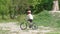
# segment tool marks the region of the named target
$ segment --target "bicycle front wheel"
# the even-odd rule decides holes
[[[21,23],[20,26],[21,29],[23,30],[27,29],[27,24],[25,23]]]

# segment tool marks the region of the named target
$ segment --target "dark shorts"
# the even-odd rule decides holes
[[[33,20],[32,19],[28,19],[28,21],[32,23]]]

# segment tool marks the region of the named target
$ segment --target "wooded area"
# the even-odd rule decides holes
[[[31,9],[33,14],[35,14],[39,13],[44,10],[48,10],[48,11],[52,10],[53,6],[53,1],[55,0],[0,0],[0,14],[2,17],[3,20],[4,18],[4,16],[9,16],[7,15],[11,16],[9,17],[13,19],[15,16],[23,14],[26,14],[26,10],[30,8]],[[60,6],[60,0],[58,0],[59,2],[59,8]]]

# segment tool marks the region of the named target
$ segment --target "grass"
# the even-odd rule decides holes
[[[54,28],[54,31],[46,33],[47,34],[60,34],[60,28]]]
[[[44,11],[40,13],[35,16],[34,22],[35,22],[40,26],[44,26],[55,27],[59,27],[60,29],[60,18],[58,14],[58,12],[55,16],[51,15],[48,11]]]
[[[45,11],[43,12],[42,12],[36,15],[34,21],[35,19],[35,22],[39,25],[40,25],[49,26],[47,25],[51,22],[51,18],[52,18],[50,14],[48,13],[50,12]]]
[[[10,17],[8,16],[4,16],[4,18],[3,20],[1,14],[0,17],[0,23],[3,22],[7,22],[5,23],[10,22],[16,22],[16,19],[10,19]]]
[[[3,20],[1,15],[0,17],[0,23],[3,22],[8,22],[6,23],[11,22],[20,22],[24,20],[25,15],[19,15],[17,18],[13,19],[12,19],[8,16],[4,16],[4,18]]]
[[[8,34],[10,32],[7,30],[0,30],[0,34]]]
[[[37,25],[42,26],[54,28],[52,29],[55,30],[55,31],[47,33],[45,34],[60,34],[60,13],[55,13],[55,16],[54,16],[50,13],[47,11],[43,11],[45,12],[42,12],[36,15],[35,18],[34,23],[35,21]],[[57,29],[54,29],[55,28]]]
[[[60,34],[60,32],[48,32],[50,33],[45,33],[48,34]]]

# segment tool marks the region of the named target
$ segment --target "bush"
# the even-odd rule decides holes
[[[38,25],[41,25],[48,26],[50,22],[52,17],[51,16],[49,13],[49,11],[45,11],[47,10],[43,11],[42,12],[37,14],[35,17],[34,21],[37,22]]]
[[[49,13],[49,11],[45,11],[47,10],[43,11],[35,16],[34,22],[36,22],[36,24],[40,26],[44,26],[55,27],[60,27],[60,24],[59,26],[60,22],[60,16],[59,18],[60,13],[59,15],[58,13],[54,16]]]

